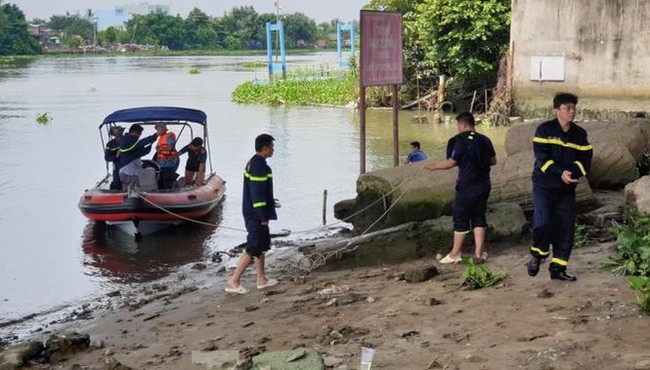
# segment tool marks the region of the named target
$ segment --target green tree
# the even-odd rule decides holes
[[[189,14],[184,23],[186,38],[185,42],[188,48],[210,48],[217,45],[217,33],[214,28],[214,23],[208,15],[197,8],[194,8]]]
[[[372,0],[363,8],[369,9],[391,11],[401,12],[404,15],[415,11],[417,6],[425,0]]]
[[[263,13],[258,16],[258,20],[255,25],[254,32],[254,41],[262,47],[265,48],[267,39],[266,38],[266,24],[269,23],[275,24],[277,21],[277,15],[272,13]]]
[[[183,19],[179,16],[173,16],[165,14],[153,13],[145,15],[136,15],[127,22],[127,32],[131,37],[131,42],[142,44],[149,44],[159,46],[164,46],[172,50],[184,50],[186,42],[186,34]]]
[[[418,18],[409,21],[407,27],[413,31],[413,43],[423,49],[425,59],[437,67],[440,73],[468,79],[479,78],[486,78],[496,73],[499,60],[506,50],[509,40],[510,12],[511,0],[425,0],[417,6]]]
[[[225,13],[216,23],[218,37],[223,46],[229,49],[247,49],[260,41],[256,39],[256,34],[260,34],[256,30],[256,25],[259,26],[259,15],[252,6],[243,6],[239,7],[235,7],[230,11]]]
[[[511,0],[372,0],[365,8],[401,12],[403,16],[404,34],[404,65],[405,87],[410,96],[414,96],[416,81],[422,86],[436,86],[438,75],[443,74],[467,81],[481,81],[489,84],[495,79],[499,60],[507,48],[509,37],[510,11]]]
[[[98,37],[100,44],[104,45],[107,44],[119,43],[128,42],[129,38],[127,32],[118,28],[111,26],[104,30],[99,32]]]
[[[32,55],[40,52],[40,46],[36,39],[29,34],[28,27],[24,14],[16,5],[10,4],[0,4],[0,55]]]
[[[74,47],[82,43],[78,39],[80,38],[87,41],[93,40],[94,34],[94,24],[88,20],[83,18],[78,15],[71,15],[68,14],[64,15],[53,15],[47,23],[49,28],[58,33],[63,43]]]
[[[293,13],[284,17],[283,21],[285,29],[285,34],[288,40],[288,44],[294,46],[298,46],[301,41],[306,45],[311,45],[315,41],[317,34],[317,26],[314,20],[301,13]]]

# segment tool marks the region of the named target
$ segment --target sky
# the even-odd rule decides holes
[[[226,11],[236,6],[253,6],[258,13],[275,13],[274,0],[150,0],[144,1],[136,0],[1,0],[5,4],[15,4],[23,11],[28,20],[38,18],[47,20],[53,15],[62,15],[68,12],[75,15],[78,11],[83,13],[89,9],[97,10],[102,9],[109,9],[115,6],[147,2],[151,4],[162,5],[169,5],[171,14],[179,14],[184,18],[195,7],[212,16],[221,16]],[[359,10],[371,0],[280,0],[281,13],[291,13],[300,12],[319,22],[323,22],[338,18],[343,21],[351,21],[359,18]]]

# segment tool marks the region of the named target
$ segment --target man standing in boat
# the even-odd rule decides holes
[[[114,138],[107,142],[105,150],[105,162],[113,162],[113,178],[109,188],[112,190],[122,190],[122,185],[119,176],[119,144],[124,132],[124,127],[120,126],[111,126],[109,133]]]
[[[274,138],[267,134],[261,134],[255,140],[255,149],[256,153],[245,166],[244,175],[242,210],[248,234],[246,247],[232,276],[228,281],[228,287],[225,288],[226,292],[241,294],[245,294],[249,291],[240,284],[240,279],[252,260],[254,261],[257,278],[257,289],[263,289],[276,285],[279,281],[266,277],[265,272],[265,252],[270,249],[270,240],[269,221],[277,219],[275,202],[273,192],[273,175],[271,169],[266,162],[266,159],[272,157],[274,150]]]
[[[127,190],[133,187],[139,187],[139,175],[142,168],[142,164],[141,157],[150,153],[152,144],[157,139],[157,133],[140,140],[140,136],[144,130],[142,126],[138,124],[134,124],[130,126],[128,134],[122,137],[120,141],[118,162],[120,167],[119,174],[123,189]]]
[[[177,176],[176,171],[176,166],[177,162],[175,158],[176,151],[175,147],[176,141],[176,136],[174,132],[168,131],[165,123],[160,122],[155,125],[155,127],[158,137],[156,149],[156,156],[155,158],[160,167],[159,182],[159,189],[169,189],[173,188]]]

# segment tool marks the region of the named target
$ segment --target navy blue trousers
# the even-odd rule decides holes
[[[575,209],[575,193],[558,190],[544,189],[534,186],[533,195],[534,212],[533,221],[533,244],[531,248],[531,253],[534,257],[542,259],[547,258],[550,254],[550,247],[553,246],[553,257],[549,269],[556,271],[566,270],[573,246],[574,238],[576,214]]]

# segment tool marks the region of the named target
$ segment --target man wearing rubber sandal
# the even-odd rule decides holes
[[[454,241],[452,251],[444,257],[438,259],[442,264],[461,263],[462,248],[466,235],[473,229],[475,245],[475,256],[478,263],[483,262],[487,255],[482,251],[487,229],[486,213],[487,203],[491,188],[490,177],[490,167],[496,164],[496,155],[492,144],[489,138],[475,131],[475,121],[473,115],[469,112],[463,112],[456,117],[458,134],[448,141],[446,160],[426,165],[424,168],[430,171],[443,170],[458,166],[459,170],[453,207]]]
[[[249,291],[240,284],[241,277],[253,259],[257,276],[257,289],[264,289],[276,285],[279,281],[267,277],[265,273],[265,252],[270,249],[270,243],[269,220],[277,220],[275,200],[273,193],[273,175],[271,169],[265,161],[274,154],[274,138],[267,134],[261,134],[255,140],[255,149],[256,153],[245,166],[242,207],[243,214],[248,234],[246,247],[233,274],[229,280],[225,291],[230,293],[245,294]]]

